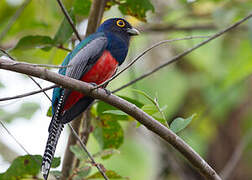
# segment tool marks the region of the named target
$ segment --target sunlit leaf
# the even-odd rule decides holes
[[[108,111],[104,111],[103,114],[111,114],[116,115],[127,116],[128,114],[120,110],[106,110]]]
[[[115,172],[111,170],[107,170],[105,173],[109,179],[130,179],[127,177],[123,177],[120,175],[119,175]],[[100,172],[96,172],[96,173],[86,178],[88,180],[94,179],[98,179],[103,178],[103,177]]]
[[[52,117],[52,106],[50,106],[48,110],[46,115],[49,117]]]
[[[174,133],[178,133],[179,132],[188,126],[189,124],[196,115],[197,114],[194,114],[188,118],[185,119],[180,117],[175,119],[176,120],[173,120],[170,126],[170,128]]]
[[[151,115],[158,112],[158,111],[155,105],[151,104],[147,104],[145,105],[141,108],[141,109],[148,114]]]

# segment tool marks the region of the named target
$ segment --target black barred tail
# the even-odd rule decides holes
[[[51,165],[53,159],[57,144],[59,138],[62,130],[63,130],[64,124],[61,123],[59,119],[60,119],[60,115],[62,100],[63,96],[62,96],[59,101],[54,115],[53,115],[49,128],[49,135],[46,146],[44,154],[42,161],[42,164],[41,171],[43,175],[45,180],[47,180]]]

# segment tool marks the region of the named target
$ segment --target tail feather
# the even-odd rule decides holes
[[[43,175],[45,180],[47,180],[51,165],[53,159],[57,144],[59,138],[62,130],[63,130],[64,124],[61,123],[59,119],[60,119],[60,115],[62,100],[63,96],[62,95],[58,103],[56,111],[52,118],[48,131],[49,131],[49,135],[46,146],[44,154],[42,161],[42,164],[41,171]]]

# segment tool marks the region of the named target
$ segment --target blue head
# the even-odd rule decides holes
[[[106,36],[108,39],[108,45],[107,50],[109,50],[114,58],[118,61],[119,65],[122,64],[126,56],[128,51],[129,41],[131,36],[138,35],[139,33],[136,29],[131,26],[125,19],[119,18],[112,18],[107,20],[102,24],[100,25],[97,31],[98,32],[103,32]]]

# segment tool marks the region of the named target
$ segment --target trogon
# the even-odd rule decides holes
[[[94,83],[98,85],[110,78],[116,71],[118,67],[124,62],[128,51],[129,43],[131,36],[137,35],[140,33],[128,23],[125,19],[119,18],[112,18],[103,22],[99,27],[96,32],[87,37],[78,44],[72,52],[67,55],[62,64],[65,68],[59,69],[59,74],[90,83]],[[45,179],[47,179],[58,140],[65,123],[68,123],[80,114],[91,104],[94,99],[79,92],[58,87],[53,90],[52,105],[52,110],[53,116],[48,130],[49,134],[42,162],[42,173]]]

